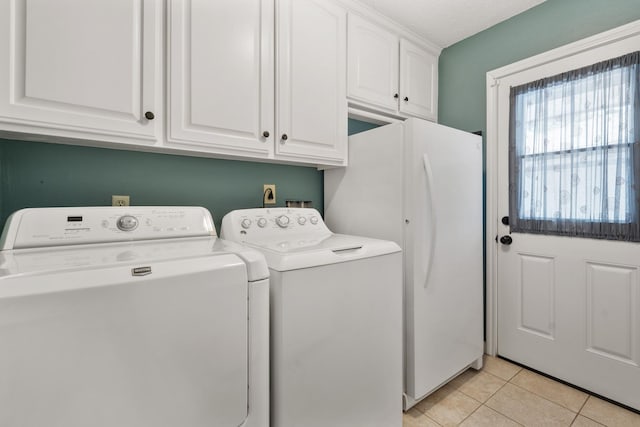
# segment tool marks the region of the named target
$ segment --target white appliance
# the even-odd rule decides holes
[[[309,208],[239,209],[223,217],[221,236],[259,250],[265,255],[270,270],[271,332],[271,427],[400,427],[402,422],[402,259],[400,249],[394,242],[334,234],[324,224],[317,210]]]
[[[404,261],[405,365],[405,410],[469,367],[481,368],[483,351],[483,253],[482,150],[481,137],[419,119],[409,119],[404,122],[384,126],[351,136],[349,140],[349,166],[344,169],[327,170],[324,174],[325,218],[328,226],[336,232],[356,234],[395,241],[403,248]]]
[[[0,243],[0,425],[30,427],[155,427],[268,426],[268,269],[261,253],[218,239],[209,211],[196,207],[78,207],[17,210],[8,220]]]

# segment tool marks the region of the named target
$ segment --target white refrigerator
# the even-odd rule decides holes
[[[324,171],[325,222],[333,232],[372,237],[394,241],[402,247],[404,260],[404,409],[409,408],[469,367],[478,369],[482,366],[483,344],[483,265],[482,144],[480,136],[418,119],[409,119],[403,122],[387,125],[349,137],[349,167]]]

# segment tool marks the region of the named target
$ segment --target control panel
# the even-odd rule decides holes
[[[205,208],[197,207],[130,207],[88,207],[24,209],[16,212],[9,217],[0,244],[0,250],[98,243],[203,236],[215,236],[216,234],[211,215]]]
[[[249,209],[232,211],[223,218],[222,225],[221,238],[236,241],[257,240],[273,238],[283,238],[288,235],[299,234],[320,234],[324,235],[330,232],[324,223],[318,211],[312,208],[265,208],[261,209]]]

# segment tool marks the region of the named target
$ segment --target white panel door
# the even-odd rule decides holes
[[[169,113],[168,143],[191,146],[200,150],[214,149],[217,153],[239,154],[257,157],[269,157],[273,154],[274,101],[274,79],[273,0],[173,0],[169,2],[168,108]]]
[[[438,67],[438,56],[405,39],[401,39],[400,44],[400,112],[409,115],[435,121],[437,117]]]
[[[511,233],[512,244],[497,243],[498,285],[498,354],[507,358],[640,410],[640,247],[637,243],[520,233]],[[614,57],[636,48],[638,38],[626,42],[628,47],[608,45],[523,71],[500,80],[498,88],[498,220],[509,214],[508,146],[509,142],[509,91],[511,87]],[[497,221],[498,238],[509,235],[509,226]]]
[[[162,9],[160,3],[154,0],[55,0],[3,1],[0,5],[1,28],[0,45],[0,121],[4,129],[33,133],[55,134],[103,139],[105,135],[135,139],[137,143],[155,143],[161,128],[162,112],[160,94]]]
[[[351,99],[368,103],[393,113],[397,113],[399,93],[399,40],[398,36],[361,18],[357,15],[349,14],[348,19],[348,95]]]
[[[319,0],[278,0],[277,5],[277,80],[276,108],[277,116],[276,157],[304,162],[341,165],[346,164],[347,150],[346,52],[346,11],[334,4]]]

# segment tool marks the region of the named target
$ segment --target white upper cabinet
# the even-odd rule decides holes
[[[314,162],[330,165],[346,165],[347,149],[346,54],[346,11],[327,0],[278,0],[276,17],[277,27],[277,69],[276,114],[277,128],[276,158],[307,162]]]
[[[401,117],[413,116],[435,121],[437,117],[437,54],[404,38],[397,32],[393,32],[362,18],[350,12],[348,24],[348,95],[351,105],[357,109]]]
[[[399,112],[435,121],[437,117],[438,60],[437,56],[413,43],[403,38],[400,43],[400,91],[402,95]]]
[[[346,11],[325,0],[273,0],[218,0],[214,1],[170,0],[168,14],[168,121],[167,142],[169,146],[226,155],[279,160],[320,165],[343,165],[346,161],[347,121],[346,98]]]
[[[28,0],[3,0],[0,5],[0,126],[5,131],[141,144],[155,144],[160,137],[162,128],[161,75],[162,6],[155,0]]]
[[[399,65],[398,36],[375,25],[353,14],[348,15],[348,96],[352,99],[369,103],[391,113],[396,113],[398,109],[399,85],[398,63]]]
[[[213,1],[171,0],[168,5],[168,143],[197,150],[209,150],[224,154],[263,157],[273,157],[274,134],[274,0],[219,0]]]

